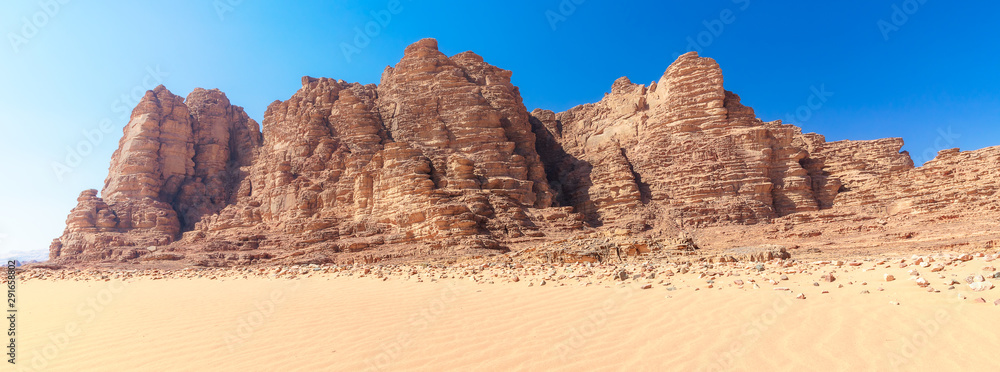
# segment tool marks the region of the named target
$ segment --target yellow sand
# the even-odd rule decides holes
[[[640,282],[619,286],[590,285],[585,287],[574,281],[529,287],[527,282],[481,285],[468,280],[447,279],[417,283],[413,280],[317,276],[293,280],[257,278],[232,280],[187,279],[112,281],[27,281],[19,287],[19,370],[84,371],[136,371],[455,370],[463,371],[564,370],[688,371],[693,370],[782,371],[857,371],[861,370],[946,371],[996,370],[1000,363],[1000,306],[994,305],[999,289],[974,294],[963,284],[956,290],[929,293],[908,280],[904,268],[842,273],[836,282],[812,286],[818,275],[798,275],[777,285],[793,288],[792,293],[772,290],[772,285],[757,279],[760,289],[730,285],[734,278],[721,278],[712,290],[694,276],[672,277],[675,292],[655,283],[653,289],[639,290]],[[899,280],[888,284],[881,281],[883,272],[893,272]],[[957,292],[968,294],[969,300],[958,300]],[[793,297],[800,292],[808,296],[804,301]],[[987,305],[971,302],[985,296]],[[931,283],[940,288],[936,274]]]

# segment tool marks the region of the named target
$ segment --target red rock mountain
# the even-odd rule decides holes
[[[997,223],[999,147],[970,152],[946,151],[923,167],[915,168],[900,139],[827,142],[818,134],[803,134],[797,126],[759,120],[736,94],[724,90],[721,69],[715,61],[690,52],[678,58],[657,82],[644,86],[619,78],[603,100],[558,113],[538,109],[528,113],[509,71],[490,65],[471,51],[449,57],[438,51],[436,40],[424,39],[408,47],[398,65],[386,68],[377,86],[304,76],[301,89],[288,100],[271,103],[264,116],[263,129],[217,90],[197,89],[184,99],[160,87],[146,93],[127,123],[100,197],[95,189],[82,192],[68,218],[65,233],[50,246],[50,258],[57,262],[124,262],[144,260],[178,260],[197,265],[228,265],[270,261],[311,262],[457,254],[480,255],[557,242],[576,234],[612,229],[652,237],[694,232],[702,246],[723,248],[745,242],[788,240],[810,247],[841,243],[848,248],[995,244],[996,231],[991,228],[957,237],[954,226],[975,230]]]

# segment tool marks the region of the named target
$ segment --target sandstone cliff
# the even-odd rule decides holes
[[[329,262],[347,257],[369,261],[404,256],[493,254],[575,233],[614,228],[648,236],[674,236],[681,231],[744,228],[762,237],[776,230],[767,227],[795,217],[799,222],[863,220],[882,215],[952,213],[958,221],[997,210],[996,166],[1000,161],[997,148],[963,153],[949,150],[924,167],[915,168],[900,139],[831,142],[787,123],[760,121],[737,95],[724,89],[721,69],[715,61],[688,52],[672,64],[658,81],[645,86],[620,78],[603,100],[559,113],[538,109],[528,113],[509,71],[490,65],[471,51],[449,57],[438,51],[436,40],[426,39],[409,46],[399,64],[386,68],[377,86],[304,76],[301,89],[287,100],[271,103],[264,116],[263,129],[217,90],[196,89],[185,100],[160,87],[148,92],[135,109],[114,155],[103,191],[85,190],[70,214],[64,234],[52,243],[50,258],[60,262],[179,260],[189,264],[228,265],[266,261]],[[726,240],[704,233],[704,244]]]

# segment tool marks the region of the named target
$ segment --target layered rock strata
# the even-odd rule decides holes
[[[431,38],[409,45],[398,64],[386,68],[378,85],[365,85],[324,78],[303,77],[301,89],[286,101],[276,101],[267,108],[262,128],[217,90],[196,89],[185,100],[160,87],[148,92],[133,112],[111,164],[103,191],[84,190],[70,214],[64,234],[51,245],[50,259],[63,262],[182,260],[185,264],[228,265],[267,261],[330,262],[347,255],[369,262],[383,258],[442,254],[492,255],[523,244],[537,244],[575,233],[610,228],[630,234],[671,235],[720,226],[764,226],[798,216],[803,220],[848,220],[860,214],[906,215],[945,214],[974,219],[997,209],[997,147],[971,152],[946,151],[923,167],[915,168],[900,139],[826,142],[824,137],[778,121],[763,122],[733,93],[724,89],[721,69],[715,61],[690,52],[677,59],[657,81],[645,86],[620,78],[601,101],[558,113],[539,109],[528,112],[509,71],[490,65],[472,51],[446,57]]]

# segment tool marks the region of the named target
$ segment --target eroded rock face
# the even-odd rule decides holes
[[[818,210],[840,187],[834,182],[815,182],[803,165],[809,161],[809,151],[796,143],[801,134],[800,128],[778,122],[764,123],[754,117],[753,110],[741,104],[738,96],[723,89],[721,70],[713,60],[690,53],[680,57],[665,73],[661,79],[648,87],[631,83],[627,78],[616,80],[606,98],[595,104],[580,106],[558,115],[542,111],[535,112],[538,129],[550,132],[545,137],[556,137],[571,161],[562,160],[563,173],[558,180],[562,188],[556,194],[573,195],[585,192],[597,197],[565,199],[587,212],[593,208],[587,202],[609,205],[623,205],[630,209],[649,203],[665,206],[687,223],[706,224],[725,222],[756,223],[797,212]],[[576,164],[575,170],[565,171],[565,164]],[[606,191],[591,184],[608,186]]]
[[[182,230],[189,229],[206,215],[215,214],[235,198],[261,140],[257,123],[248,117],[241,108],[231,105],[225,95],[217,90],[197,89],[185,100],[160,86],[145,95],[133,112],[111,161],[110,171],[100,198],[95,190],[84,191],[78,199],[78,205],[70,214],[63,236],[55,240],[50,248],[50,259],[84,260],[132,259],[148,252],[148,247],[168,244],[179,238]]]
[[[960,217],[971,214],[954,206],[953,199],[982,210],[997,211],[996,182],[982,184],[994,178],[998,148],[962,153],[946,151],[922,168],[915,168],[899,139],[827,142],[823,137],[780,122],[762,122],[734,93],[724,90],[721,69],[715,61],[689,52],[673,63],[659,80],[645,87],[621,77],[602,101],[559,113],[538,109],[528,113],[508,71],[490,65],[471,51],[449,57],[438,51],[437,42],[426,38],[408,47],[400,63],[385,69],[379,85],[364,85],[325,78],[303,77],[302,88],[287,100],[271,103],[264,116],[263,129],[217,90],[196,89],[185,100],[160,87],[148,93],[134,111],[115,154],[100,198],[95,189],[83,192],[68,219],[65,233],[51,245],[51,258],[60,261],[127,261],[167,257],[190,264],[227,265],[273,260],[285,262],[330,262],[346,256],[366,263],[389,257],[494,253],[516,244],[538,244],[559,235],[594,228],[649,235],[668,235],[697,228],[762,225],[789,220],[820,221],[873,219],[874,214],[950,213]],[[820,236],[824,231],[806,231],[796,236]]]

